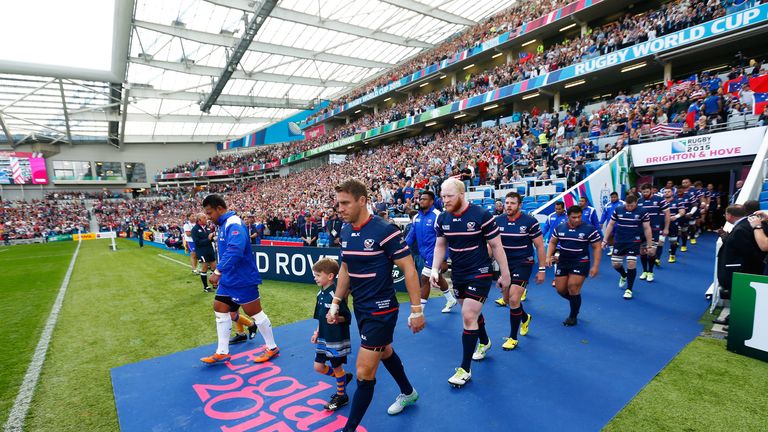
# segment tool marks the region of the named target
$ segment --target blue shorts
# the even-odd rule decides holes
[[[679,233],[679,228],[677,223],[675,222],[671,222],[669,228],[668,237],[677,237]]]
[[[257,300],[260,298],[259,287],[258,285],[250,288],[223,288],[220,284],[216,292],[217,296],[229,297],[235,303],[241,305],[247,304]]]
[[[557,263],[555,274],[556,277],[566,277],[571,274],[585,277],[589,275],[590,261],[588,260],[580,260],[578,261],[561,261]]]
[[[373,351],[384,351],[387,345],[391,344],[393,340],[393,336],[399,313],[399,307],[397,306],[391,309],[369,313],[355,311],[354,315],[358,326],[361,340],[361,347]]]
[[[193,241],[188,241],[186,242],[189,252],[195,252],[195,245]]]
[[[524,262],[512,263],[509,269],[510,271],[511,280],[512,284],[518,285],[524,288],[526,287],[530,279],[532,272],[533,263],[525,261]]]
[[[615,243],[613,250],[613,256],[637,256],[640,252],[641,245],[638,241],[637,243]]]
[[[460,299],[472,299],[484,303],[487,298],[488,297],[493,280],[491,277],[483,277],[470,282],[457,282],[453,284],[453,289],[457,298]]]

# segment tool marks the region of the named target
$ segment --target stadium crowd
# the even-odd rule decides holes
[[[647,13],[633,14],[627,13],[621,19],[591,30],[585,35],[559,43],[545,49],[543,45],[538,47],[535,54],[492,69],[473,74],[467,74],[464,81],[445,89],[441,89],[406,101],[375,115],[366,115],[354,123],[354,133],[348,125],[343,126],[348,136],[361,131],[444,105],[448,103],[556,70],[580,62],[693,26],[725,15],[726,1],[714,0],[675,0]],[[533,13],[525,13],[530,5],[526,2],[512,7],[515,11],[499,14],[489,20],[492,26],[488,27],[484,24],[478,25],[478,32],[465,32],[482,38],[472,38],[469,47],[483,42],[485,36],[493,37],[497,33],[488,31],[506,28],[510,23],[512,28],[518,27],[512,23],[522,23],[563,6],[560,2],[543,2],[536,5]],[[366,86],[337,101],[311,118],[317,117],[390,82],[388,78],[379,78],[374,86]],[[465,41],[456,46],[451,41],[425,54],[430,61],[425,66],[446,58],[451,54],[463,49]],[[394,69],[391,76],[396,79],[418,69],[419,63],[416,59],[401,68]],[[402,69],[411,72],[401,73]]]
[[[38,238],[62,234],[76,234],[79,230],[83,232],[89,231],[90,217],[88,212],[83,205],[79,204],[45,199],[47,200],[17,201],[0,201],[0,238],[9,240]]]

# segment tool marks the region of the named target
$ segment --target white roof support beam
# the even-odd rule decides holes
[[[65,94],[63,84],[61,79],[58,80],[64,116],[67,136],[68,141],[70,146],[72,145],[72,137],[68,112]]]
[[[246,95],[225,95],[220,96],[217,101],[217,105],[226,106],[255,107],[293,109],[305,110],[313,107],[312,101],[306,100],[248,96]],[[203,93],[180,91],[164,90],[149,88],[139,88],[134,83],[131,92],[131,96],[137,98],[144,99],[149,98],[191,101],[199,103],[204,97]]]
[[[343,87],[356,85],[356,83],[344,81],[332,80],[324,80],[317,78],[294,76],[290,76],[260,72],[247,73],[239,70],[233,73],[232,78],[245,80],[293,84],[320,87]],[[176,62],[172,62],[157,60],[149,60],[141,58],[131,57],[130,61],[134,63],[177,72],[204,76],[219,77],[221,72],[221,68]]]
[[[224,141],[229,138],[225,135],[145,135],[127,135],[125,140],[129,143],[211,143],[216,143]]]
[[[381,0],[382,2],[408,10],[443,21],[454,24],[457,24],[467,26],[472,26],[478,24],[476,22],[431,6],[412,0]]]
[[[130,92],[130,86],[126,84],[122,86],[122,100],[119,124],[118,148],[122,148],[125,143],[125,133],[128,117],[128,111]],[[113,114],[114,112],[112,109],[111,111]]]
[[[305,25],[348,34],[356,36],[380,41],[403,46],[429,49],[435,46],[432,44],[415,39],[407,38],[401,36],[330,19],[322,19],[317,16],[296,11],[280,7],[275,7],[270,16],[281,20],[299,23]],[[206,0],[210,3],[225,7],[246,11],[252,11],[253,5],[253,0]]]
[[[164,123],[168,122],[185,123],[232,123],[233,121],[239,123],[267,123],[277,120],[273,118],[259,117],[244,117],[239,119],[229,116],[195,115],[191,115],[169,114],[157,116],[143,113],[126,113],[126,120],[129,122],[157,122]],[[81,113],[71,113],[69,118],[73,121],[122,121],[122,114],[99,112],[83,112]]]
[[[366,68],[392,68],[393,64],[328,53],[320,52],[305,49],[254,41],[249,46],[248,50],[257,52],[294,57],[303,59],[314,60]],[[237,39],[230,36],[199,31],[144,21],[137,20],[133,23],[137,27],[205,44],[230,47],[236,43]]]
[[[2,128],[3,132],[5,135],[9,145],[12,147],[14,146],[14,142],[13,137],[3,118],[2,113],[0,113],[0,127]]]

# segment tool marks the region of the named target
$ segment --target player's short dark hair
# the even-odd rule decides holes
[[[628,194],[625,198],[625,203],[629,204],[633,203],[637,203],[638,199],[636,195],[632,194]]]
[[[337,193],[349,193],[356,200],[362,197],[368,197],[368,192],[367,188],[364,183],[354,178],[350,178],[345,180],[334,188]]]
[[[645,183],[640,186],[640,190],[645,190],[653,188],[651,187],[653,186],[649,183]]]
[[[700,181],[696,181],[694,184],[694,186],[698,187],[702,187],[703,185],[704,184]]]
[[[419,196],[423,195],[427,195],[434,201],[435,199],[435,193],[429,190],[422,190],[419,195]]]
[[[561,206],[559,207],[564,207],[565,205],[563,201],[558,201],[554,203],[555,207]]]
[[[520,204],[522,200],[521,196],[518,192],[514,192],[514,191],[506,194],[505,199],[508,198],[512,198],[517,199],[517,203]]]
[[[589,201],[587,197],[585,196],[581,196],[580,195],[579,200],[583,200],[582,199],[588,202],[586,203],[589,203]]]
[[[611,192],[610,195],[610,196],[614,196],[618,197],[618,193],[614,191],[615,192]]]
[[[745,212],[744,216],[754,213],[760,210],[760,205],[759,201],[755,200],[747,200],[743,205]]]
[[[312,267],[312,271],[316,273],[324,273],[329,274],[338,275],[339,271],[339,265],[337,261],[333,259],[327,258],[322,258],[315,263]]]
[[[582,209],[578,205],[574,205],[574,206],[569,207],[567,211],[568,216],[569,216],[573,214],[581,214],[583,213]]]
[[[221,195],[216,194],[212,194],[205,197],[202,203],[202,207],[209,207],[213,209],[220,207],[226,209],[227,207],[226,203]]]
[[[737,218],[741,218],[747,215],[753,213],[748,211],[745,207],[746,206],[738,205],[733,204],[735,205],[729,205],[726,209],[726,213],[732,216]]]

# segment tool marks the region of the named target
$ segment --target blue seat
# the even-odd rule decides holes
[[[523,197],[523,203],[535,202],[535,198],[531,196],[527,196]]]
[[[556,192],[563,192],[565,188],[564,187],[562,184],[559,183],[555,185],[556,189]]]
[[[469,201],[473,204],[477,205],[481,205],[483,204],[483,200],[481,199],[472,199]]]
[[[484,207],[487,211],[492,212],[494,211],[494,205],[492,204],[485,204]]]
[[[472,180],[472,185],[474,186],[478,186],[479,184],[479,179],[480,181],[479,177],[474,177]]]
[[[768,210],[768,200],[764,201],[760,201],[760,209],[763,210]]]
[[[763,191],[760,193],[759,200],[762,201],[768,201],[768,191]]]
[[[768,181],[764,182],[762,187],[762,191],[768,191]]]
[[[517,189],[518,194],[523,195],[527,194],[526,193],[526,188],[523,186],[518,186]]]
[[[493,190],[489,188],[485,188],[487,189],[484,189],[484,197],[487,198],[492,198]]]
[[[490,204],[494,205],[495,204],[495,200],[492,198],[483,198],[482,202],[485,206],[485,204]]]
[[[541,196],[537,196],[536,201],[539,202],[545,202],[549,201],[550,198],[549,195],[539,195]]]

